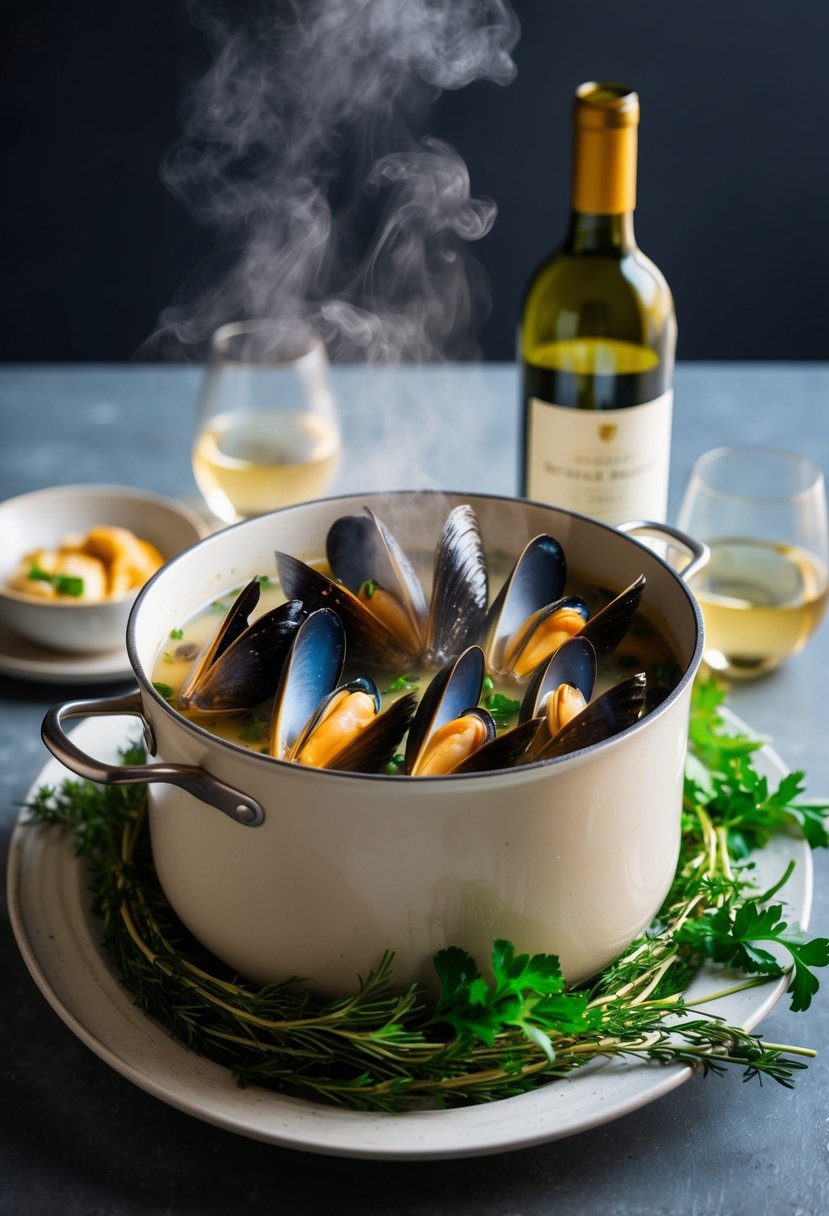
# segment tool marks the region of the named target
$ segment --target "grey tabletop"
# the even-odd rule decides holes
[[[829,994],[821,992],[809,1012],[793,1015],[783,1000],[762,1024],[766,1038],[820,1049],[791,1092],[771,1082],[744,1084],[738,1070],[722,1078],[696,1078],[634,1113],[565,1140],[488,1158],[403,1163],[313,1157],[231,1134],[170,1108],[113,1071],[76,1038],[44,1001],[23,965],[4,910],[0,934],[0,1212],[24,1214],[270,1212],[349,1213],[604,1214],[676,1213],[680,1216],[815,1214],[829,1210],[829,1063],[821,1051],[829,1039]],[[201,375],[198,368],[51,366],[0,369],[0,499],[49,484],[92,482],[131,484],[194,500],[188,455]],[[336,368],[335,386],[346,433],[346,454],[336,491],[427,486],[511,494],[516,486],[517,380],[513,366],[467,365],[404,370]],[[718,443],[751,441],[800,449],[829,470],[829,430],[825,421],[829,366],[698,364],[678,368],[671,484],[672,518],[695,456]],[[811,796],[829,795],[829,757],[825,726],[826,673],[829,669],[829,628],[824,624],[807,649],[772,677],[732,689],[728,704],[756,730],[769,737],[790,767],[806,769]],[[3,861],[19,803],[47,759],[38,731],[45,709],[78,689],[0,677],[0,823]],[[812,933],[829,933],[829,857],[816,855]],[[131,686],[129,680],[107,686],[107,693]]]

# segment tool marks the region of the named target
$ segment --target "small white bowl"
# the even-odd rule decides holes
[[[27,639],[56,651],[87,653],[107,651],[124,645],[128,617],[138,589],[119,599],[95,603],[40,599],[10,590],[7,584],[25,554],[39,548],[55,548],[68,533],[86,534],[94,525],[122,526],[155,546],[167,561],[201,539],[208,528],[193,510],[172,499],[137,488],[102,485],[72,485],[41,489],[8,500],[0,504],[0,621]]]

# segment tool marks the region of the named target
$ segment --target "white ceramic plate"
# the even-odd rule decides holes
[[[458,1110],[387,1116],[346,1111],[253,1088],[239,1089],[230,1072],[195,1055],[133,1005],[131,996],[119,983],[101,949],[96,923],[88,911],[84,875],[66,836],[17,823],[10,852],[8,882],[12,926],[28,968],[47,1000],[78,1037],[119,1073],[172,1106],[220,1127],[277,1145],[331,1155],[368,1158],[431,1159],[485,1155],[562,1138],[605,1123],[648,1104],[688,1080],[692,1070],[683,1066],[599,1064],[523,1096]],[[787,900],[789,917],[806,927],[811,904],[812,868],[808,847],[801,840],[780,837],[756,856],[759,883],[771,886],[794,857],[796,869],[778,898]],[[786,990],[786,978],[715,1001],[705,1009],[748,1029],[757,1025]],[[130,734],[121,719],[94,719],[77,727],[77,743],[94,755],[114,759]],[[29,796],[42,784],[57,785],[70,774],[53,759],[45,766]],[[766,748],[757,757],[757,766],[777,781],[786,771],[778,757]],[[714,992],[727,985],[722,975],[703,974],[695,981],[691,996]]]
[[[60,683],[68,685],[98,684],[119,679],[129,679],[132,675],[125,644],[106,652],[91,654],[75,654],[53,651],[15,633],[5,625],[0,624],[0,674],[40,683]]]

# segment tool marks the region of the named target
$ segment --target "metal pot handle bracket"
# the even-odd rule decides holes
[[[691,557],[688,563],[676,572],[686,581],[706,565],[710,557],[710,547],[675,528],[661,522],[642,520],[632,520],[616,525],[618,531],[627,535],[648,534],[667,540],[678,545],[689,552]]]
[[[147,765],[111,765],[95,759],[79,748],[64,729],[64,720],[92,716],[128,715],[138,717],[141,721],[147,751],[155,752],[155,745],[151,724],[144,718],[141,694],[137,691],[119,698],[72,701],[55,706],[46,715],[41,730],[43,741],[52,754],[70,770],[92,782],[108,785],[161,782],[179,787],[243,825],[253,827],[264,822],[264,810],[256,800],[224,783],[197,766],[163,763]]]

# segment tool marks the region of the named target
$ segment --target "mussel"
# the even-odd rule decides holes
[[[447,774],[485,742],[495,737],[495,724],[490,714],[478,706],[484,679],[484,655],[478,646],[471,646],[440,670],[432,679],[424,692],[409,731],[405,755],[405,773],[415,776]]]
[[[484,655],[480,647],[475,645],[468,648],[435,675],[424,693],[409,731],[405,756],[405,772],[412,776],[432,776],[484,771],[513,767],[519,760],[536,728],[535,723],[522,727],[519,735],[513,730],[498,737],[492,715],[479,704],[485,673]]]
[[[249,624],[249,618],[259,600],[261,589],[258,579],[252,579],[242,590],[217,628],[196,658],[178,697],[179,708],[193,712],[213,715],[252,710],[274,694],[287,654],[306,612],[300,601],[290,600]]]
[[[593,693],[597,671],[596,650],[587,638],[578,635],[567,640],[544,662],[535,669],[527,685],[519,712],[519,723],[531,719],[544,719],[550,735],[554,734],[585,708]]]
[[[640,605],[646,584],[646,578],[641,574],[637,579],[601,609],[590,617],[579,634],[590,641],[600,659],[615,650],[627,632],[634,616]]]
[[[511,735],[518,735],[517,743],[526,743],[520,761],[527,762],[552,759],[611,737],[634,723],[640,715],[645,699],[645,675],[641,674],[612,687],[593,701],[592,697],[597,673],[597,656],[592,644],[585,636],[577,635],[564,643],[548,660],[535,669],[528,683],[519,711],[518,726],[504,734],[499,741],[506,747]]]
[[[626,729],[638,720],[645,704],[646,688],[646,677],[644,673],[639,673],[611,687],[591,702],[550,737],[532,748],[532,760],[549,760],[606,740]]]
[[[281,551],[276,554],[279,577],[286,594],[300,598],[311,608],[328,607],[335,610],[344,622],[350,653],[356,658],[385,668],[409,670],[416,666],[435,667],[450,661],[479,636],[485,620],[488,597],[487,565],[476,517],[470,506],[462,505],[450,511],[435,550],[431,595],[428,604],[418,575],[388,527],[367,507],[363,516],[343,516],[330,527],[325,546],[333,578]]]
[[[345,633],[339,617],[327,607],[312,612],[297,631],[276,692],[269,731],[269,754],[275,758],[315,767],[364,772],[380,772],[391,760],[413,717],[416,701],[414,694],[406,694],[381,713],[381,698],[374,681],[362,676],[340,685],[345,655]]]
[[[556,540],[547,534],[532,539],[522,552],[492,605],[487,616],[485,650],[488,670],[504,678],[524,680],[573,636],[586,636],[600,657],[614,649],[626,632],[641,600],[646,580],[642,576],[591,618],[585,599],[576,595],[563,595],[567,571],[563,550]]]
[[[588,607],[582,597],[562,595],[566,581],[567,567],[562,546],[552,537],[543,533],[529,541],[517,560],[488,612],[484,642],[488,670],[502,677],[525,678],[569,638],[582,628],[588,616]]]

